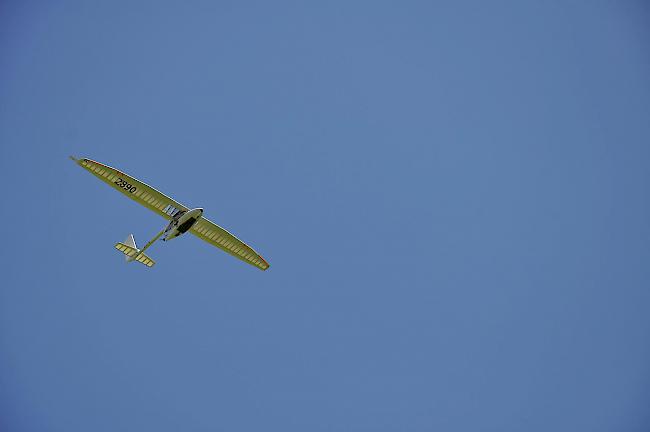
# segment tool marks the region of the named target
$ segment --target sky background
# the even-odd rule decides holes
[[[650,7],[643,1],[564,1],[118,2],[40,2],[7,0],[0,3],[0,159],[4,229],[0,249],[0,431],[96,431],[649,431],[650,415]],[[204,207],[207,216],[255,247],[272,265],[264,273],[189,235],[149,249],[155,268],[126,263],[112,245],[132,232],[141,246],[166,225],[163,219],[118,193],[67,159],[69,154],[93,159],[125,171],[191,207]]]

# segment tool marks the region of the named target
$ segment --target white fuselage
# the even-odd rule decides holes
[[[173,219],[165,231],[164,235],[163,240],[167,241],[177,237],[183,234],[189,230],[202,216],[203,212],[203,208],[195,208],[184,213],[177,219]]]

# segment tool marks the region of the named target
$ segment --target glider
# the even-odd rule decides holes
[[[190,209],[148,185],[116,169],[86,158],[78,159],[70,157],[77,164],[125,195],[170,221],[168,225],[146,244],[142,249],[138,249],[132,234],[123,242],[116,243],[115,248],[124,254],[127,262],[137,261],[151,268],[156,262],[144,253],[155,241],[162,237],[162,241],[168,241],[188,232],[234,256],[262,270],[268,269],[269,265],[256,251],[223,228],[203,217],[203,208]]]

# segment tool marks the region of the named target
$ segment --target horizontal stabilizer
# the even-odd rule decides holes
[[[115,244],[115,248],[123,253],[128,258],[134,259],[139,262],[147,266],[148,267],[152,267],[156,262],[143,253],[140,253],[139,250],[124,243],[119,242]]]

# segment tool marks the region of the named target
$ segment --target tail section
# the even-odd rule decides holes
[[[123,253],[127,262],[133,261],[137,261],[147,266],[148,267],[152,267],[156,262],[139,250],[136,245],[135,240],[131,233],[127,238],[124,243],[116,243],[115,248]]]

